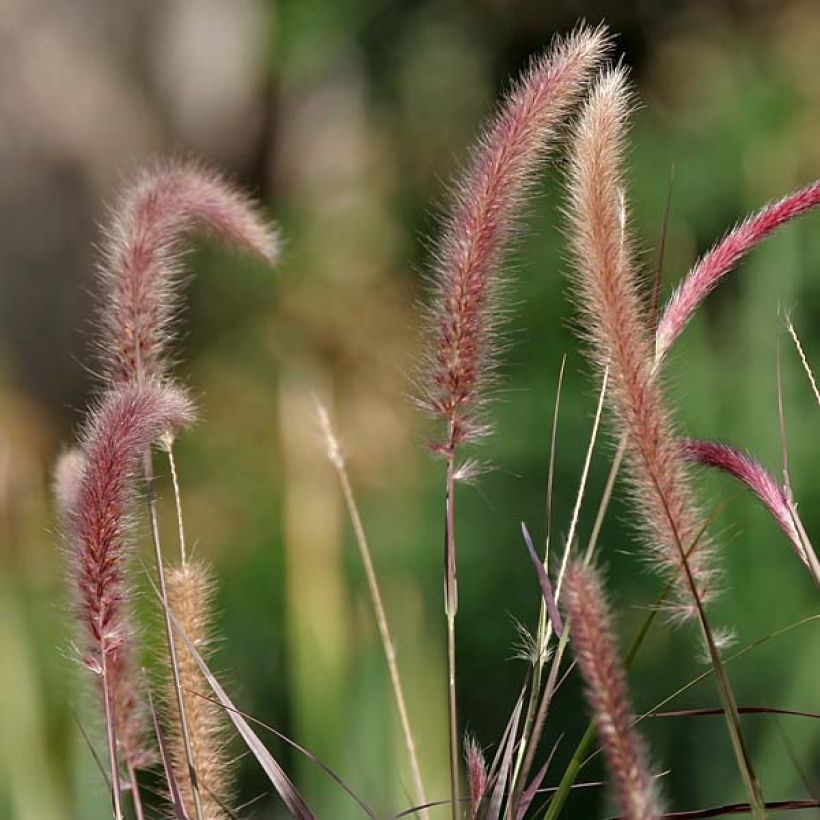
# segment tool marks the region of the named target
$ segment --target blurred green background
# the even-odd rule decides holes
[[[308,746],[384,814],[412,804],[397,721],[358,555],[315,422],[314,396],[329,403],[347,454],[385,592],[431,797],[447,797],[445,675],[441,589],[442,467],[422,446],[432,431],[409,400],[420,343],[419,303],[445,198],[444,187],[511,74],[579,18],[608,21],[641,93],[632,135],[630,179],[635,231],[648,273],[654,270],[670,176],[675,168],[665,261],[664,293],[704,249],[743,214],[820,173],[820,4],[812,1],[580,2],[417,0],[158,0],[112,3],[101,0],[4,0],[0,22],[0,818],[39,820],[109,817],[105,787],[71,714],[92,725],[93,703],[70,655],[71,628],[48,482],[55,455],[71,438],[93,390],[93,243],[119,184],[141,162],[155,154],[201,155],[225,169],[261,198],[286,237],[282,265],[273,273],[204,242],[187,258],[193,277],[183,322],[179,374],[199,399],[202,421],[178,446],[188,534],[217,569],[220,640],[215,659],[238,705]],[[511,261],[510,353],[505,358],[492,438],[476,453],[495,469],[459,495],[459,689],[461,721],[492,754],[526,670],[515,656],[516,620],[534,627],[538,587],[519,535],[519,521],[543,538],[549,432],[560,358],[568,356],[556,463],[556,531],[566,532],[594,411],[594,387],[570,330],[559,172],[544,173],[521,245]],[[777,474],[780,468],[776,381],[776,345],[783,346],[783,388],[792,477],[808,533],[820,532],[816,404],[784,331],[779,309],[790,309],[811,360],[820,367],[820,219],[810,215],[764,244],[710,299],[671,357],[669,383],[683,431],[748,447]],[[714,623],[734,627],[741,644],[817,611],[817,592],[777,528],[748,496],[739,495],[719,518],[727,591],[713,611]],[[685,809],[744,799],[720,718],[648,720],[644,728],[671,807]],[[739,703],[819,711],[820,643],[814,623],[769,642],[730,667]],[[768,800],[818,795],[820,728],[810,719],[755,716],[744,722]],[[605,526],[601,549],[624,642],[631,636],[660,587],[644,570],[620,493]],[[691,630],[655,629],[630,676],[636,709],[645,709],[704,669]],[[314,767],[271,738],[269,742],[320,817],[354,817],[353,805]],[[547,783],[554,783],[587,718],[574,681],[560,691],[545,733],[544,752],[565,732]],[[263,775],[247,754],[240,759],[238,793],[249,817],[284,816]],[[585,541],[608,467],[608,449],[596,453],[580,533]],[[585,789],[569,801],[566,817],[607,817],[604,790]],[[717,705],[709,682],[692,689],[671,708]],[[709,503],[733,494],[733,484],[704,475],[702,492]],[[582,777],[599,778],[597,762]]]

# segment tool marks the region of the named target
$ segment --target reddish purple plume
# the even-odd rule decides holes
[[[787,488],[779,484],[769,472],[756,460],[748,454],[722,442],[687,439],[681,442],[681,453],[686,460],[718,469],[731,475],[743,483],[758,497],[789,539],[800,560],[812,571],[812,567],[817,565],[817,560]]]
[[[133,678],[130,656],[133,631],[128,615],[128,591],[125,578],[129,553],[129,510],[135,490],[135,470],[143,453],[162,435],[190,424],[193,419],[192,405],[183,392],[174,388],[144,384],[113,388],[91,412],[75,462],[81,469],[70,471],[69,507],[64,508],[71,520],[65,531],[70,545],[78,618],[85,634],[84,663],[98,675],[105,667],[108,687],[115,707],[117,742],[126,760],[134,767],[142,766],[146,758],[136,685]]]
[[[661,361],[675,340],[682,331],[698,306],[728,272],[752,249],[783,224],[820,204],[820,179],[813,183],[765,207],[736,226],[697,262],[671,297],[658,324],[656,336],[656,362]]]
[[[453,207],[438,248],[435,303],[432,312],[432,343],[426,367],[426,405],[447,423],[447,440],[433,448],[449,453],[459,442],[477,438],[487,430],[478,418],[484,388],[491,384],[497,350],[496,337],[499,321],[499,268],[522,213],[523,199],[544,156],[556,138],[558,127],[583,91],[591,71],[606,52],[608,41],[604,28],[584,29],[557,41],[547,53],[535,59],[507,97],[474,150],[471,163],[453,190]]]
[[[464,743],[464,753],[467,766],[467,772],[470,795],[470,818],[477,818],[479,807],[487,789],[488,779],[486,762],[483,752],[473,736],[466,736]]]
[[[141,172],[123,194],[106,234],[101,272],[104,294],[101,312],[103,357],[107,375],[113,383],[122,384],[135,377],[151,378],[163,375],[167,368],[165,349],[172,336],[172,326],[178,302],[176,288],[180,275],[180,239],[192,229],[203,229],[244,250],[272,263],[277,253],[277,235],[264,221],[252,203],[218,175],[193,163],[159,163]]]
[[[643,742],[634,726],[634,718],[627,688],[626,677],[612,629],[612,619],[597,571],[579,561],[569,565],[566,575],[566,614],[571,623],[571,642],[586,688],[586,693],[608,769],[611,783],[622,817],[626,820],[653,820],[661,815],[654,781],[648,766]]]

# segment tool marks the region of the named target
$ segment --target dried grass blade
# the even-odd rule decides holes
[[[265,747],[243,716],[235,707],[228,696],[181,627],[174,615],[163,601],[163,605],[178,634],[196,662],[214,693],[227,712],[238,732],[263,769],[290,812],[298,820],[315,820],[315,817],[293,784],[279,764]]]
[[[536,553],[530,534],[525,523],[521,522],[521,528],[523,537],[536,571],[549,618],[556,636],[560,638],[563,632],[563,624],[556,603],[547,571]]]
[[[522,691],[519,697],[515,708],[511,717],[510,730],[507,735],[493,792],[486,816],[487,820],[499,820],[501,813],[501,808],[512,763],[513,756],[517,743],[518,726],[523,708],[523,698],[524,692]]]

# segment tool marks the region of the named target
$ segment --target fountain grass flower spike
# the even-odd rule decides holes
[[[130,656],[134,632],[129,616],[129,591],[126,579],[130,553],[130,511],[136,490],[136,475],[143,453],[164,434],[190,425],[194,416],[191,403],[181,390],[151,383],[113,388],[90,412],[79,450],[58,481],[66,536],[69,545],[76,612],[83,634],[83,662],[101,681],[109,742],[109,754],[116,804],[119,780],[118,759],[122,758],[133,780],[133,771],[143,766],[153,756],[147,747],[138,691]]]
[[[604,28],[582,28],[565,38],[556,40],[551,48],[533,62],[510,91],[473,151],[470,163],[452,190],[453,205],[438,246],[434,280],[435,292],[430,315],[430,348],[424,364],[424,405],[446,425],[443,438],[431,446],[446,458],[445,537],[445,606],[448,640],[448,697],[452,818],[460,816],[459,732],[456,711],[455,626],[457,592],[454,484],[471,472],[469,465],[456,466],[456,448],[489,432],[482,412],[488,389],[492,384],[499,346],[498,333],[501,314],[501,263],[521,217],[525,198],[540,163],[557,137],[558,129],[587,86],[588,77],[608,49],[608,39]]]
[[[275,262],[278,246],[276,233],[264,221],[253,204],[220,176],[196,163],[165,162],[155,164],[142,171],[125,191],[116,208],[103,245],[103,259],[99,269],[103,285],[103,295],[100,319],[102,327],[101,345],[106,376],[114,383],[123,383],[136,376],[150,378],[164,375],[168,369],[167,346],[172,337],[181,273],[179,242],[192,229],[202,229],[270,263]]]
[[[653,566],[673,585],[672,612],[682,617],[696,617],[696,607],[682,560],[682,552],[697,544],[688,557],[688,565],[700,602],[707,601],[716,594],[712,544],[703,532],[703,518],[695,503],[661,386],[653,373],[653,339],[638,279],[630,257],[625,197],[621,175],[621,163],[630,102],[625,71],[619,67],[604,74],[585,103],[576,131],[569,172],[569,239],[575,263],[576,300],[581,314],[581,331],[588,343],[589,356],[602,371],[609,367],[610,403],[617,425],[627,437],[627,472],[635,507],[639,515]]]
[[[556,40],[552,47],[536,59],[513,87],[474,148],[468,166],[452,188],[452,208],[436,250],[435,293],[430,320],[431,348],[425,365],[425,405],[447,424],[446,438],[435,448],[448,452],[461,442],[475,440],[488,430],[480,412],[492,380],[499,346],[497,336],[501,314],[501,264],[525,209],[524,200],[543,159],[557,139],[560,126],[585,89],[589,75],[608,50],[608,36],[603,28],[582,28],[570,36]]]
[[[750,455],[722,442],[686,439],[681,442],[681,452],[684,459],[699,464],[715,468],[732,476],[747,486],[759,499],[789,539],[797,556],[812,575],[816,583],[820,586],[820,564],[809,540],[788,487],[780,485],[760,463]]]
[[[783,224],[820,205],[820,179],[809,185],[765,206],[759,211],[737,225],[707,252],[698,261],[675,291],[666,306],[657,328],[655,348],[656,363],[660,363],[699,305],[721,280],[746,254]]]
[[[622,817],[626,820],[655,820],[661,813],[656,786],[647,763],[643,740],[637,731],[627,688],[626,676],[613,633],[611,616],[598,572],[581,562],[575,562],[569,566],[566,576],[566,592],[565,603],[567,615],[572,624],[571,639],[575,655],[585,684],[587,697],[609,773],[609,778]]]

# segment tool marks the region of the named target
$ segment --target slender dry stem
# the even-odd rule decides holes
[[[400,720],[404,740],[412,773],[416,803],[420,806],[426,805],[427,801],[413,733],[398,665],[395,647],[367,537],[339,443],[331,424],[328,412],[324,406],[319,405],[318,414],[328,450],[328,458],[336,470],[353,528],[364,570],[389,673],[393,694]],[[418,812],[423,817],[429,817],[426,808]]]

